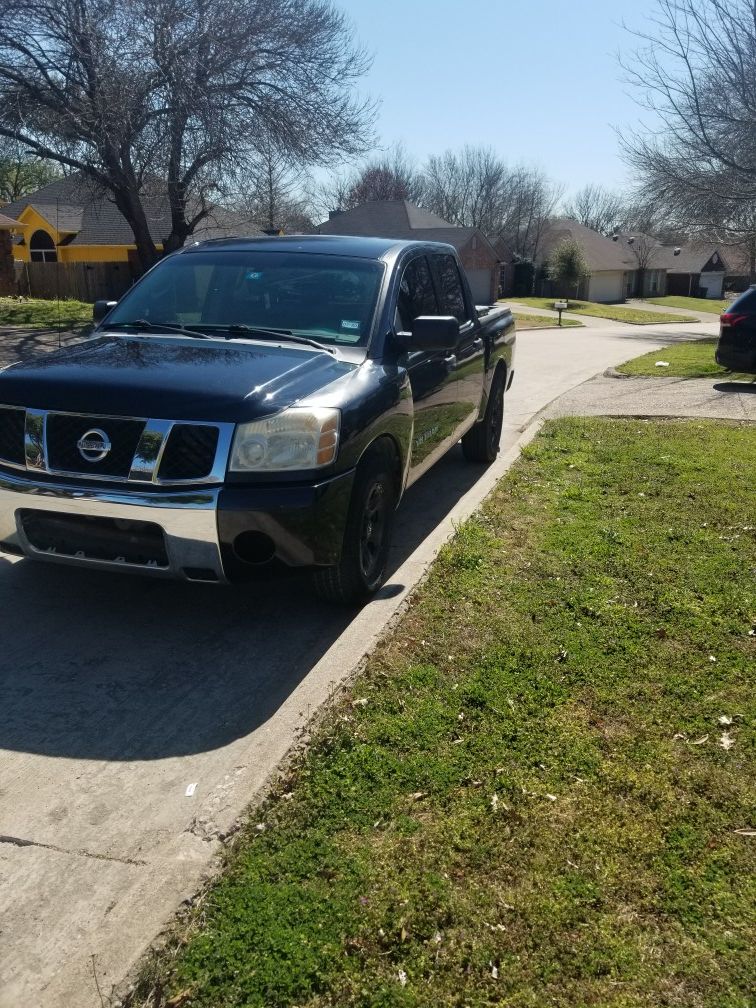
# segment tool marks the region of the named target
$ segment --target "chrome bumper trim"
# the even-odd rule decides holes
[[[27,556],[53,562],[121,572],[125,570],[161,577],[186,578],[185,569],[213,570],[218,583],[226,581],[221,559],[216,516],[219,488],[201,487],[194,490],[159,493],[120,492],[79,486],[75,487],[44,483],[0,473],[0,542],[6,542],[19,549]],[[17,513],[23,509],[149,522],[159,525],[163,529],[169,565],[165,567],[106,561],[79,556],[60,555],[35,549],[24,533]]]

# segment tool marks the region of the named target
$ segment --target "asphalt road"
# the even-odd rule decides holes
[[[713,331],[713,326],[665,326],[655,329],[628,327],[528,331],[519,338],[514,386],[507,397],[503,455],[490,471],[467,465],[457,448],[409,492],[399,512],[392,575],[382,596],[359,614],[346,614],[313,600],[306,581],[297,578],[240,589],[224,589],[83,572],[0,557],[1,648],[0,653],[0,1007],[97,1008],[128,971],[183,898],[195,892],[224,834],[269,777],[315,710],[350,673],[460,519],[472,511],[515,456],[521,429],[555,398],[609,366],[669,342]]]

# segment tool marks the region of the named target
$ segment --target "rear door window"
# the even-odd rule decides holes
[[[439,285],[439,294],[441,302],[441,314],[453,315],[461,324],[469,319],[465,303],[462,283],[456,261],[452,255],[443,254],[433,256]]]
[[[405,267],[400,284],[397,302],[397,314],[396,325],[399,330],[407,332],[411,331],[413,321],[419,316],[438,315],[438,305],[430,269],[425,256],[418,256]]]

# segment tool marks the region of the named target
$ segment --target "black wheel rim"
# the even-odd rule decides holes
[[[387,497],[384,485],[378,481],[370,486],[363,511],[360,534],[360,562],[361,572],[368,585],[381,573],[383,561],[383,550],[385,538],[387,513]]]
[[[504,406],[503,401],[503,394],[501,388],[497,387],[491,415],[489,429],[490,446],[492,453],[498,449],[502,431]]]

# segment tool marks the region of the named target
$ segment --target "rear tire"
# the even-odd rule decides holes
[[[377,451],[365,459],[358,468],[352,492],[345,530],[341,558],[338,564],[315,571],[313,577],[314,586],[318,595],[327,601],[345,605],[366,603],[380,588],[384,582],[392,532],[397,491],[391,460],[386,452]]]
[[[471,462],[490,464],[494,462],[498,454],[503,424],[506,371],[504,367],[499,367],[494,375],[486,409],[483,419],[474,425],[462,438],[462,447],[465,458]]]

